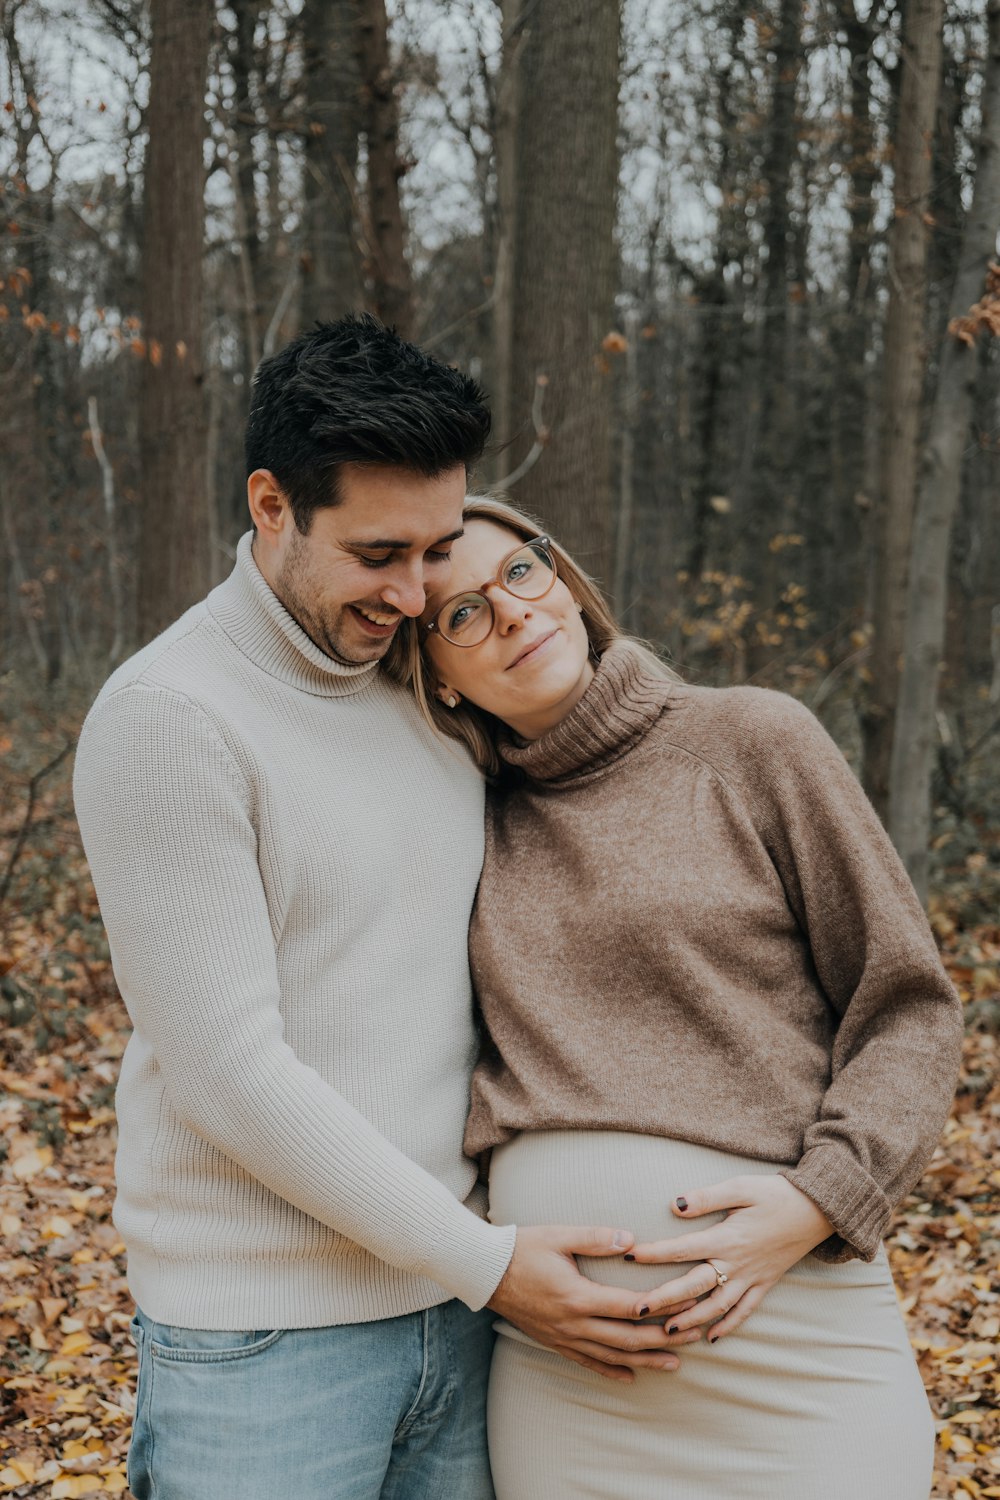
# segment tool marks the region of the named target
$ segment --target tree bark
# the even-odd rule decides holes
[[[494,478],[510,468],[504,448],[513,436],[512,414],[514,285],[513,274],[517,194],[516,154],[518,117],[520,102],[520,62],[523,33],[524,0],[499,0],[502,30],[502,55],[495,96],[494,147],[496,162],[496,253],[494,269],[493,350],[493,435],[499,449]]]
[[[301,20],[303,33],[306,131],[304,170],[304,234],[302,258],[301,319],[306,327],[316,320],[331,321],[364,306],[356,203],[359,132],[362,126],[361,72],[359,65],[359,0],[305,0]]]
[[[511,407],[513,425],[527,434],[520,449],[530,446],[529,417],[539,376],[546,379],[543,419],[548,435],[544,454],[517,485],[515,501],[543,518],[560,542],[605,583],[610,580],[613,548],[613,511],[610,428],[611,366],[600,346],[612,327],[615,280],[614,228],[617,179],[617,117],[620,8],[617,0],[582,6],[575,0],[547,0],[523,14],[514,225]]]
[[[395,77],[391,66],[385,0],[360,0],[361,61],[368,156],[368,198],[367,229],[371,306],[384,323],[395,328],[404,338],[412,335],[414,320],[413,288],[405,243],[405,230],[398,182],[405,171],[399,152],[399,115]]]
[[[798,145],[797,86],[803,58],[802,43],[803,8],[800,0],[781,0],[774,54],[772,100],[763,176],[767,192],[763,231],[766,254],[763,282],[763,301],[758,376],[752,389],[751,405],[760,409],[752,495],[743,536],[744,552],[755,587],[756,603],[760,612],[774,607],[778,589],[776,555],[766,544],[771,536],[788,528],[792,499],[789,493],[794,457],[791,433],[796,389],[790,376],[789,317],[792,171]],[[771,651],[762,647],[765,660]]]
[[[869,696],[862,719],[864,785],[881,818],[887,820],[891,748],[898,696],[909,559],[918,465],[918,438],[926,354],[928,207],[932,181],[931,147],[939,88],[944,0],[908,0],[903,24],[900,103],[895,148],[894,218],[889,231],[889,293],[883,373],[884,399],[880,490],[874,563],[873,634]]]
[[[973,199],[961,246],[928,438],[924,451],[914,522],[904,640],[904,656],[892,754],[889,805],[889,831],[921,896],[926,900],[931,811],[930,785],[937,734],[936,708],[939,672],[944,645],[951,532],[961,486],[963,452],[968,442],[977,376],[977,335],[1000,332],[1000,271],[993,265],[1000,214],[1000,0],[990,0],[988,8],[989,36]],[[974,307],[986,293],[985,317],[977,316]]]
[[[205,93],[209,46],[214,13],[213,0],[152,0],[152,48],[143,224],[143,335],[146,347],[139,380],[139,427],[142,474],[138,586],[140,640],[150,639],[205,593],[210,583],[210,516],[207,468],[203,349],[203,271]]]

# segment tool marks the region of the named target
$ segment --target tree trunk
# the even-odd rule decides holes
[[[851,613],[864,597],[857,583],[868,540],[866,520],[872,499],[868,492],[868,452],[872,429],[867,358],[871,340],[873,289],[870,258],[873,233],[874,195],[878,177],[872,108],[871,48],[874,37],[872,25],[857,16],[856,0],[838,0],[838,17],[846,35],[850,60],[849,79],[850,116],[846,124],[846,161],[850,185],[849,210],[850,219],[844,285],[835,318],[831,342],[837,370],[836,386],[832,394],[831,497],[829,532],[822,559],[826,595],[841,617]]]
[[[515,500],[540,517],[583,565],[607,584],[611,576],[613,529],[610,423],[611,366],[601,347],[612,326],[615,279],[614,227],[617,180],[617,116],[620,7],[617,0],[582,6],[575,0],[549,0],[526,15],[521,46],[521,104],[518,121],[513,286],[511,410],[515,429],[525,431],[540,377],[546,381],[540,423],[548,440],[541,458],[518,483]],[[529,429],[522,450],[536,437]]]
[[[798,143],[796,92],[803,57],[802,44],[803,8],[800,0],[781,0],[774,54],[772,101],[763,174],[767,195],[763,232],[766,254],[763,282],[763,303],[758,377],[752,387],[751,404],[760,410],[754,469],[753,496],[743,533],[744,555],[748,560],[759,612],[774,607],[778,591],[777,554],[766,545],[774,534],[788,529],[792,498],[789,493],[794,461],[792,434],[797,386],[790,377],[789,320],[792,170]],[[757,655],[770,656],[770,649],[762,645]]]
[[[383,322],[396,328],[403,337],[411,336],[414,323],[413,289],[405,245],[405,232],[398,184],[405,169],[399,153],[399,114],[395,79],[390,61],[385,0],[360,0],[361,61],[368,156],[368,251],[371,305]]]
[[[142,472],[138,591],[140,640],[150,639],[205,593],[210,583],[210,520],[208,496],[203,353],[203,269],[205,95],[209,46],[214,13],[213,0],[152,0],[152,46],[143,227],[143,332],[146,348],[139,380],[139,425]]]
[[[357,0],[305,0],[301,20],[303,33],[306,135],[304,170],[304,235],[302,259],[301,324],[334,320],[363,306],[356,205],[359,131],[362,123],[361,76],[358,59],[359,19]]]
[[[232,134],[236,149],[232,175],[236,213],[236,224],[244,294],[243,371],[245,387],[248,391],[260,353],[263,297],[260,228],[256,182],[255,143],[257,132],[254,92],[255,56],[255,35],[258,21],[264,9],[264,0],[231,0],[237,24],[232,61],[235,89],[233,128]]]
[[[939,667],[944,644],[951,529],[960,491],[963,452],[968,442],[977,375],[976,335],[991,326],[973,307],[985,296],[987,315],[992,309],[993,331],[1000,330],[1000,271],[993,265],[1000,214],[1000,0],[989,0],[989,37],[973,200],[963,238],[950,310],[952,320],[946,333],[928,439],[924,451],[914,522],[904,641],[904,656],[892,753],[888,829],[922,898],[927,895],[927,859],[930,831],[930,785],[937,734],[936,708]]]
[[[520,102],[520,66],[524,26],[524,0],[499,0],[503,40],[501,62],[495,95],[494,147],[496,162],[496,253],[494,269],[492,391],[493,434],[498,450],[494,479],[510,467],[504,447],[513,438],[513,417],[511,407],[514,358],[513,344],[514,290],[513,273],[517,194],[516,154],[518,117]]]
[[[931,184],[931,148],[940,78],[943,0],[908,0],[903,23],[901,92],[895,148],[894,216],[889,233],[889,293],[883,373],[884,407],[879,508],[874,562],[873,635],[869,697],[863,716],[863,780],[868,793],[884,822],[888,813],[889,771],[899,683],[908,570],[918,462],[918,440],[926,350],[928,227],[926,220]]]

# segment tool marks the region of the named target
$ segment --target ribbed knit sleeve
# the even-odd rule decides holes
[[[817,1120],[806,1129],[801,1159],[782,1173],[818,1204],[838,1232],[816,1251],[825,1259],[873,1258],[897,1201],[916,1183],[932,1153],[947,1116],[959,1063],[962,1029],[961,1006],[940,961],[930,929],[907,874],[877,816],[835,743],[806,708],[788,696],[752,690],[759,701],[768,698],[767,713],[755,712],[742,739],[740,770],[791,907],[806,935],[821,986],[840,1018],[833,1042],[830,1079]]]
[[[444,1185],[397,1149],[335,1089],[296,1056],[283,1037],[275,942],[258,863],[252,784],[204,710],[175,691],[134,682],[104,697],[88,720],[79,746],[75,783],[76,805],[118,976],[136,1030],[148,1040],[175,1113],[194,1134],[224,1153],[271,1191],[400,1270],[429,1277],[473,1308],[483,1306],[498,1285],[512,1253],[515,1230],[491,1226],[464,1207]]]

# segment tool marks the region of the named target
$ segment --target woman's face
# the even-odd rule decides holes
[[[485,592],[493,607],[496,624],[488,637],[475,647],[458,647],[436,632],[424,637],[424,650],[437,681],[435,693],[445,703],[449,696],[466,700],[500,718],[525,739],[536,739],[567,715],[582,696],[593,675],[587,634],[577,605],[567,585],[559,577],[542,599],[530,600],[511,595],[495,582],[500,563],[523,542],[515,533],[491,521],[476,519],[468,521],[465,532],[453,545],[449,581],[429,594],[420,622],[426,625],[452,596],[471,590]]]

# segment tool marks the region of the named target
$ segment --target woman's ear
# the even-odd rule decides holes
[[[454,709],[458,707],[461,702],[461,697],[452,689],[444,685],[440,685],[435,691],[435,695],[444,705],[450,709]]]

